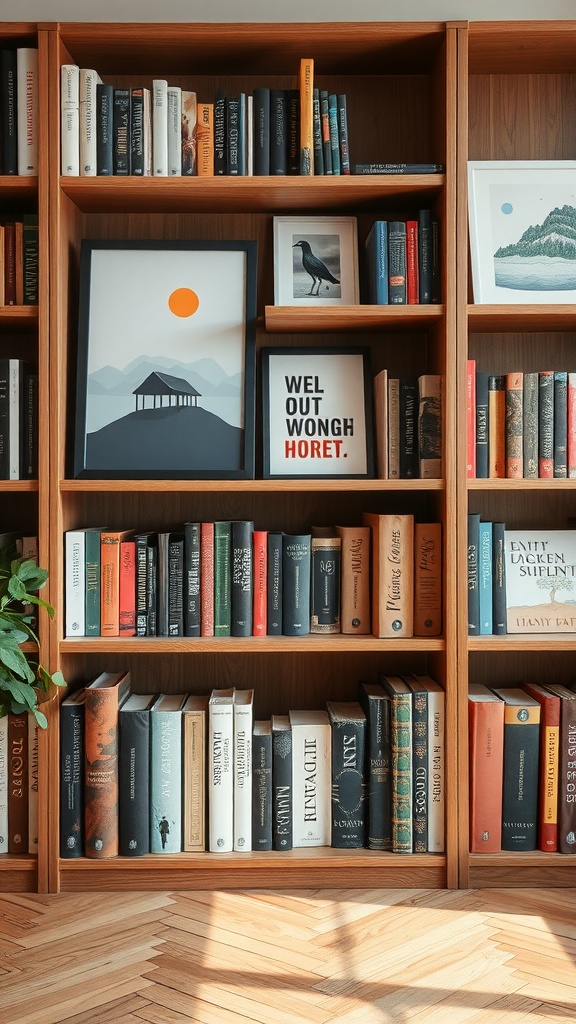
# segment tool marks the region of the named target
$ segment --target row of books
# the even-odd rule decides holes
[[[0,480],[38,479],[38,374],[32,371],[23,360],[12,358],[0,358]]]
[[[443,474],[443,432],[442,428],[443,378],[438,374],[424,374],[417,377],[396,378],[390,375],[388,370],[383,369],[374,377],[374,402],[377,462],[377,474],[380,479],[440,479]]]
[[[0,716],[0,854],[38,854],[38,729],[34,717],[28,713],[16,714],[9,713]]]
[[[20,175],[29,176],[38,175],[38,50],[33,48],[22,47],[18,48],[5,48],[0,50],[0,175]]]
[[[232,687],[203,694],[134,694],[129,672],[104,673],[63,700],[61,710],[61,856],[71,858],[84,855],[93,858],[201,851],[224,853],[330,846],[342,849],[368,848],[396,852],[442,852],[444,848],[445,781],[444,752],[445,714],[443,689],[432,678],[420,676],[395,677],[381,674],[378,684],[359,683],[357,701],[328,701],[325,710],[297,710],[265,720],[254,718],[254,690]]]
[[[9,305],[38,305],[38,260],[39,252],[38,219],[36,214],[24,214],[21,219],[12,219],[0,217],[0,306]]]
[[[66,561],[65,636],[198,636],[237,637],[347,633],[383,636],[435,636],[441,633],[442,524],[414,522],[414,516],[365,513],[363,526],[314,527],[310,532],[294,534],[254,529],[253,521],[186,522],[179,531],[139,533],[90,527],[65,532]]]
[[[369,302],[373,304],[427,304],[440,302],[440,262],[439,225],[429,209],[421,209],[416,218],[405,220],[375,220],[365,241]]]
[[[544,852],[576,853],[576,803],[574,799],[574,766],[576,762],[576,690],[574,684],[570,686],[548,682],[544,685],[533,683],[490,689],[479,683],[470,683],[468,695],[469,726],[470,848],[472,853],[540,850]]]
[[[508,373],[497,375],[477,370],[475,360],[469,360],[467,386],[467,474],[469,478],[576,478],[576,372],[553,370]]]

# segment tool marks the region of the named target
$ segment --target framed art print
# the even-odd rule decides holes
[[[474,303],[539,303],[560,304],[576,302],[576,161],[471,161],[468,165],[469,227]]]
[[[319,216],[315,217],[274,217],[274,305],[292,306],[297,305],[356,305],[359,301],[358,257],[357,244],[357,222],[355,217]]]
[[[369,350],[361,348],[271,348],[262,350],[263,436],[263,474],[265,479],[298,478],[370,478],[374,477],[372,392]]]
[[[209,479],[251,479],[254,475],[256,274],[256,241],[83,240],[81,250],[74,476],[78,478]]]

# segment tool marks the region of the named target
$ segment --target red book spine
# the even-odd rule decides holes
[[[406,241],[407,251],[407,304],[419,304],[419,277],[418,254],[418,225],[417,221],[408,220],[406,224],[406,228],[407,236]]]
[[[123,541],[120,545],[119,598],[119,635],[124,637],[136,635],[136,545],[134,541]]]
[[[542,687],[536,684],[524,684],[523,689],[541,704],[540,733],[540,779],[538,845],[543,852],[556,852],[558,848],[558,790],[561,704],[558,696],[550,694]]]
[[[472,359],[467,360],[466,403],[467,450],[467,478],[476,478],[476,361]]]
[[[266,636],[267,632],[267,531],[255,531],[253,533],[253,569],[254,575],[253,598],[253,623],[252,636]]]
[[[504,707],[502,701],[479,702],[469,700],[469,704],[470,812],[470,853],[492,853],[501,851],[502,821],[503,744],[504,740]]]
[[[201,527],[201,636],[214,636],[214,522],[202,522]]]

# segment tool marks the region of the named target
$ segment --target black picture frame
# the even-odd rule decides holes
[[[370,350],[364,347],[281,347],[261,349],[263,446],[263,479],[369,479],[375,476],[374,452],[373,397]]]
[[[77,374],[73,477],[89,479],[253,479],[255,474],[255,418],[257,245],[256,241],[134,240],[83,239],[81,243]]]

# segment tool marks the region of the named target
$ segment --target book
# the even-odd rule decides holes
[[[252,621],[252,636],[267,636],[267,602],[268,598],[267,589],[268,563],[268,533],[264,530],[253,530],[252,536],[253,586]]]
[[[79,66],[72,64],[62,64],[60,76],[60,143],[61,151],[60,172],[62,176],[78,176],[80,172],[80,109],[79,105],[80,71]]]
[[[208,695],[189,695],[182,709],[182,759],[183,793],[183,837],[182,848],[184,852],[203,852],[206,847],[206,795],[207,773],[206,768]]]
[[[25,372],[23,391],[23,415],[22,434],[20,452],[20,478],[27,480],[38,479],[38,374]]]
[[[269,138],[270,146],[269,173],[274,176],[286,175],[288,166],[288,122],[287,99],[286,91],[282,88],[271,88],[270,93],[270,129]]]
[[[369,634],[371,630],[370,577],[370,547],[371,531],[369,526],[335,526],[341,542],[341,610],[340,617],[342,634]]]
[[[546,689],[559,698],[560,704],[560,726],[558,768],[558,801],[557,810],[558,820],[557,833],[559,854],[572,854],[576,852],[576,802],[574,797],[575,789],[576,747],[576,693],[572,687],[566,687],[560,684],[546,684]]]
[[[523,478],[523,372],[513,372],[506,375],[505,405],[506,411],[506,430],[505,437],[506,459],[506,478]]]
[[[467,521],[468,525],[467,536],[467,562],[468,636],[477,636],[480,632],[480,592],[479,559],[480,515],[476,513],[469,513]]]
[[[313,157],[314,163],[314,175],[324,175],[324,158],[322,132],[322,120],[320,96],[320,91],[316,86],[313,90],[313,129],[314,151]]]
[[[96,139],[97,145],[97,175],[110,176],[114,173],[113,145],[114,141],[113,122],[113,86],[103,83],[99,83],[96,88],[97,106],[97,135]]]
[[[400,379],[388,377],[388,479],[400,479]]]
[[[185,522],[184,527],[184,586],[185,590],[184,611],[184,636],[200,637],[201,623],[201,522]]]
[[[38,174],[39,91],[38,66],[38,49],[29,47],[21,47],[16,50],[17,93],[17,134],[18,176],[32,176]]]
[[[130,672],[101,672],[85,689],[85,856],[98,859],[117,856],[119,847],[119,827],[118,823],[119,795],[118,755],[119,751],[118,721],[120,708],[130,691]]]
[[[534,683],[524,683],[522,688],[540,704],[540,750],[538,848],[544,852],[556,852],[558,848],[559,776],[560,768],[560,738],[561,698],[559,693],[553,692],[547,687]]]
[[[492,522],[492,529],[493,555],[492,562],[492,622],[494,635],[505,635],[507,631],[506,596],[505,532],[505,524],[501,522]]]
[[[39,838],[38,831],[38,822],[39,804],[38,795],[39,771],[38,724],[33,715],[29,714],[28,727],[28,852],[32,855],[37,855]]]
[[[79,160],[81,176],[97,176],[97,85],[102,82],[99,74],[93,69],[80,68],[79,77]]]
[[[332,801],[331,846],[338,849],[359,849],[365,846],[365,773],[366,735],[366,716],[358,702],[328,701],[326,705],[331,727]]]
[[[127,176],[131,175],[131,90],[127,88],[114,88],[113,93],[113,169],[114,175]]]
[[[119,637],[136,636],[136,547],[134,539],[122,540],[120,546],[119,577]]]
[[[466,373],[466,428],[467,462],[467,478],[472,479],[476,478],[476,363],[475,359],[468,359]]]
[[[445,691],[437,681],[426,675],[415,675],[414,678],[427,694],[427,710],[428,716],[427,739],[428,775],[428,852],[445,852],[446,788],[446,762],[445,745],[446,723]]]
[[[322,710],[290,710],[289,717],[292,733],[293,755],[293,848],[302,848],[331,845],[331,728],[327,712]]]
[[[313,126],[313,101],[314,79],[314,60],[310,58],[302,58],[300,62],[299,75],[300,121],[300,175],[314,175],[313,154],[314,149]]]
[[[144,146],[145,122],[145,105],[144,90],[141,86],[130,90],[130,167],[132,176],[144,176],[146,172]]]
[[[365,775],[367,804],[366,827],[366,844],[369,849],[392,850],[392,821],[391,814],[392,786],[392,760],[390,698],[380,683],[369,683],[361,680],[358,685],[358,699],[366,717],[366,744]]]
[[[492,522],[479,521],[478,547],[479,635],[491,635],[493,631],[493,588],[492,579],[493,557],[493,535]]]
[[[231,636],[231,538],[232,528],[231,521],[216,521],[214,525],[214,636]]]
[[[29,763],[28,746],[29,717],[27,711],[18,714],[12,712],[8,713],[8,745],[7,760],[8,782],[7,807],[8,827],[8,840],[7,849],[9,854],[27,854],[29,850],[29,799],[28,776]]]
[[[161,79],[157,79],[152,82],[151,100],[152,104],[152,167],[154,176],[168,176],[168,81]]]
[[[182,88],[174,85],[168,85],[167,92],[167,170],[168,176],[182,176]]]
[[[119,757],[118,761],[119,785],[119,855],[124,856],[141,856],[150,852],[150,789],[151,709],[157,697],[153,694],[130,694],[119,709]]]
[[[254,123],[253,127],[254,141],[254,174],[260,176],[268,176],[270,172],[270,119],[271,111],[269,87],[257,87],[253,90],[254,112]]]
[[[158,535],[154,532],[145,532],[134,535],[136,559],[136,636],[143,636],[155,635],[156,629],[156,589],[157,551]]]
[[[432,217],[430,209],[421,209],[418,213],[418,262],[419,304],[430,304],[432,293]]]
[[[233,753],[234,735],[233,701],[235,688],[213,690],[209,698],[208,737],[208,784],[207,788],[208,800],[208,848],[210,852],[232,852],[234,847],[234,818],[233,807],[234,785],[234,757]]]
[[[84,712],[85,693],[84,688],[80,688],[63,699],[60,705],[60,856],[64,858],[75,858],[84,855]]]
[[[476,404],[475,438],[476,450],[476,478],[483,479],[489,477],[489,420],[488,397],[488,386],[489,374],[485,371],[476,370],[476,380],[475,384]]]
[[[471,853],[494,853],[501,851],[502,825],[503,747],[504,743],[504,703],[496,693],[479,683],[468,682],[469,775],[469,844]]]
[[[442,524],[438,522],[430,523],[418,523],[414,523],[414,636],[439,636],[442,632],[442,573],[443,563],[442,540]]]
[[[275,531],[268,531],[267,540],[267,596],[266,611],[267,635],[282,635],[283,629],[282,601],[283,589],[283,533]]]
[[[413,762],[412,707],[412,697],[410,688],[404,680],[397,676],[388,676],[380,671],[379,682],[390,697],[392,772],[391,814],[392,818],[392,852],[397,853],[411,853],[413,849],[413,790],[412,767]]]
[[[413,794],[412,807],[413,853],[424,853],[428,851],[428,827],[429,793],[428,750],[429,743],[428,728],[428,693],[416,676],[405,676],[405,680],[412,692],[412,790]]]
[[[576,612],[571,598],[576,582],[576,530],[505,530],[505,554],[507,633],[563,633],[576,631]]]
[[[538,449],[538,411],[539,377],[537,372],[525,372],[523,384],[523,477],[534,479],[538,477],[539,456]]]
[[[282,550],[282,629],[284,635],[305,635],[310,633],[310,586],[311,564],[311,534],[284,534]]]
[[[407,298],[407,304],[413,305],[419,303],[419,278],[418,255],[418,222],[415,220],[407,220],[406,225],[406,265],[407,271],[406,276]]]
[[[298,175],[300,172],[300,96],[298,88],[287,88],[288,143],[288,175]]]
[[[232,636],[252,636],[254,587],[253,572],[253,540],[254,522],[246,520],[236,520],[231,523],[230,543],[231,547],[231,575],[230,630]]]
[[[399,397],[400,405],[400,436],[399,445],[400,479],[414,479],[419,477],[419,436],[418,425],[419,415],[418,382],[416,378],[403,378],[400,381]],[[436,463],[437,439],[434,443],[433,460]],[[436,422],[433,429],[436,429]]]
[[[178,853],[182,848],[182,710],[187,695],[182,693],[172,694],[160,694],[151,708],[150,717],[150,853]]]
[[[567,474],[568,478],[572,479],[576,478],[576,372],[568,372],[568,378],[567,401]]]
[[[21,360],[12,358],[0,358],[0,479],[11,480],[16,480],[20,479],[21,457],[21,418],[23,406],[23,389],[26,370],[25,364]]]
[[[554,441],[553,474],[554,478],[567,478],[567,398],[568,380],[566,371],[554,371]]]
[[[330,135],[329,104],[327,90],[320,90],[320,113],[323,159],[323,173],[326,175],[332,175],[332,153]]]
[[[4,854],[8,852],[8,715],[5,714],[0,717],[0,854]]]
[[[181,159],[183,176],[192,176],[197,174],[196,128],[197,122],[197,95],[195,91],[182,89],[181,131]]]
[[[233,806],[234,834],[234,851],[250,851],[253,847],[252,839],[253,825],[253,771],[255,763],[254,759],[253,742],[254,712],[253,713],[254,693],[253,689],[235,689],[233,697],[233,721],[234,731],[233,754],[234,762],[233,777],[234,783]]]
[[[268,851],[273,849],[273,792],[272,769],[272,728],[270,720],[258,720],[254,722],[252,739],[253,751],[252,794],[252,850],[257,851]]]
[[[226,101],[226,174],[230,176],[243,174],[240,159],[240,98],[238,94],[234,96],[227,96]]]
[[[389,274],[389,304],[407,304],[406,265],[406,223],[401,221],[389,221],[388,226],[388,252]]]
[[[347,106],[347,98],[345,94],[337,94],[337,101],[338,132],[340,151],[340,165],[342,174],[351,174],[349,144]]]
[[[214,635],[214,522],[201,522],[201,573],[200,577],[201,583],[201,626],[200,635],[204,637]]]
[[[24,290],[23,305],[38,305],[39,280],[39,232],[38,217],[36,213],[26,214],[22,215],[23,229],[23,286]],[[29,378],[37,381],[39,375],[32,373]]]
[[[538,427],[539,435],[539,477],[547,479],[553,478],[554,464],[554,371],[548,370],[539,372]]]
[[[423,374],[418,379],[418,402],[417,425],[418,457],[418,471],[420,479],[441,479],[443,470],[442,448],[443,446],[442,417],[443,378],[438,374]]]
[[[210,173],[219,176],[227,174],[227,97],[224,89],[217,89],[211,109],[201,111],[204,124],[200,129],[201,133],[206,132],[205,147],[212,150],[211,156],[206,152],[204,158],[207,163],[212,162],[212,168]],[[197,107],[197,125],[201,108]]]
[[[363,513],[363,523],[371,528],[372,562],[372,633],[378,637],[408,637],[413,635],[414,609],[414,516],[406,514],[389,514]]]
[[[370,304],[387,305],[389,301],[388,237],[388,225],[386,220],[375,220],[365,240],[365,248],[368,290],[368,300]]]
[[[375,375],[373,384],[374,398],[374,417],[376,440],[376,466],[379,479],[388,479],[388,371],[384,369]]]
[[[272,731],[272,844],[274,850],[285,851],[292,849],[293,843],[292,814],[292,734],[289,715],[272,715],[271,721]]]
[[[2,125],[2,131],[0,135],[0,149],[2,172],[6,176],[18,174],[17,142],[18,134],[17,109],[17,79],[16,50],[4,47],[0,52],[0,121]]]
[[[502,817],[502,851],[531,851],[537,849],[540,704],[520,688],[508,687],[498,688],[493,691],[504,703],[503,788]]]
[[[313,527],[311,538],[310,633],[332,634],[340,632],[341,545],[341,538],[333,528],[323,528]]]
[[[119,615],[119,592],[121,543],[131,538],[132,532],[128,530],[124,531],[102,530],[100,535],[101,545],[101,636],[119,636],[120,632]]]
[[[65,532],[65,633],[66,637],[79,636],[85,636],[85,531],[83,529]]]
[[[371,163],[360,163],[354,165],[354,174],[435,174],[444,172],[444,165],[435,163],[382,163],[375,162]]]
[[[505,429],[506,403],[506,379],[504,375],[489,375],[488,415],[489,425],[489,478],[504,478],[506,474]]]
[[[340,147],[339,136],[337,95],[329,92],[328,99],[328,110],[332,164],[332,175],[341,175]]]

